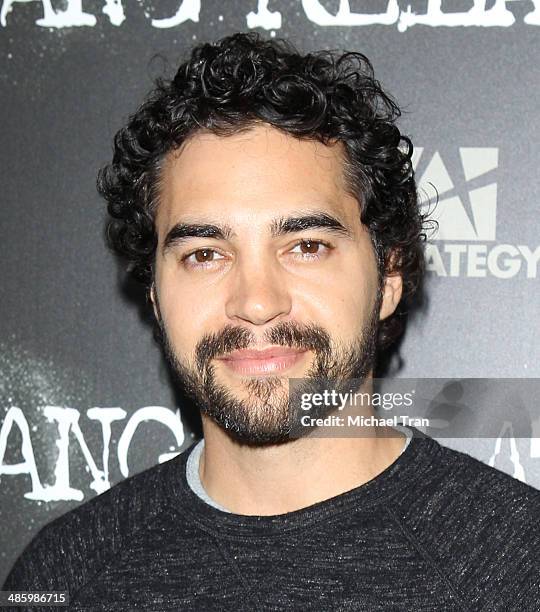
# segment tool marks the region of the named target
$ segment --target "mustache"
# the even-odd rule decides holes
[[[329,354],[331,350],[331,339],[329,334],[320,326],[313,324],[301,324],[294,322],[282,322],[267,330],[263,337],[265,342],[270,344],[305,350],[312,350],[320,354]],[[257,343],[255,334],[248,329],[240,326],[227,325],[221,331],[205,335],[196,345],[195,352],[197,366],[202,370],[213,359],[224,356],[233,351],[247,349]]]

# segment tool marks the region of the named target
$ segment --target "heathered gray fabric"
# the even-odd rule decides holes
[[[204,439],[202,439],[193,446],[186,463],[186,480],[191,489],[204,501],[208,504],[224,512],[230,512],[211,498],[206,491],[201,481],[199,468],[201,455],[204,448]],[[394,427],[406,434],[406,438],[403,449],[400,454],[404,452],[408,445],[412,437],[412,430],[406,427],[398,426]]]
[[[204,448],[204,439],[201,439],[193,448],[188,457],[186,464],[186,480],[188,485],[195,494],[202,500],[209,505],[224,512],[230,512],[228,510],[213,500],[208,494],[201,481],[199,468],[201,455]]]
[[[225,513],[205,503],[189,487],[186,480],[186,452],[125,481],[47,525],[24,552],[5,583],[4,590],[68,590],[73,611],[155,610],[236,611],[328,610],[393,611],[539,611],[540,605],[540,492],[535,489],[467,455],[445,447],[414,429],[414,436],[405,451],[376,478],[348,492],[309,507],[283,515],[260,517]]]

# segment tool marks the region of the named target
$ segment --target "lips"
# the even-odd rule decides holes
[[[236,373],[246,375],[258,375],[271,374],[285,371],[301,360],[307,350],[276,346],[267,348],[262,350],[239,350],[228,354],[220,359],[228,368]]]

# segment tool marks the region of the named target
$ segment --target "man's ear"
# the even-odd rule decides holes
[[[381,320],[383,320],[390,316],[395,310],[401,299],[403,287],[402,276],[396,273],[386,275],[383,283],[382,294],[383,292],[379,318]]]
[[[399,270],[399,263],[400,254],[398,250],[393,250],[386,262],[385,276],[383,281],[381,306],[380,308],[379,319],[383,320],[393,314],[397,307],[401,299],[403,290],[403,280],[402,275],[395,269]]]
[[[152,303],[153,311],[157,321],[160,321],[160,317],[159,308],[157,304],[157,300],[155,290],[155,285],[153,281],[152,283],[149,290],[149,295],[151,303]]]

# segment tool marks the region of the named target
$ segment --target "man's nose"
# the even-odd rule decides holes
[[[262,325],[290,313],[292,305],[291,297],[284,278],[280,272],[278,262],[253,261],[238,262],[231,278],[228,298],[226,302],[226,314],[228,318],[250,323],[254,325]]]

